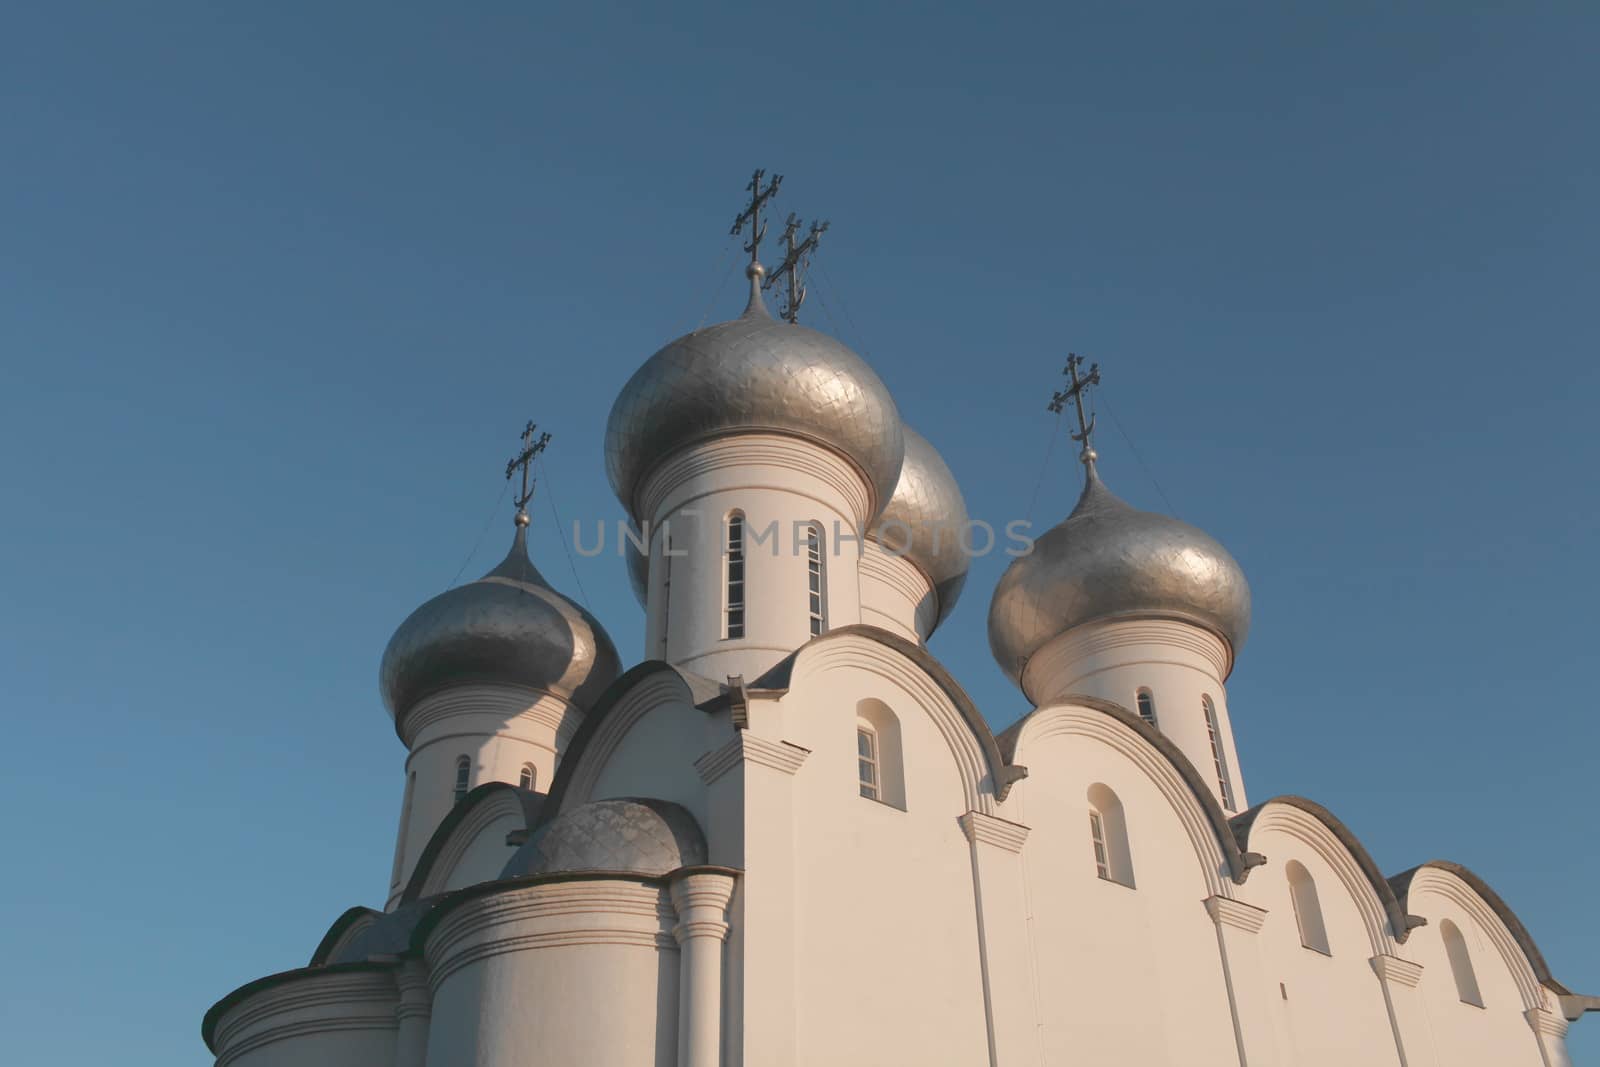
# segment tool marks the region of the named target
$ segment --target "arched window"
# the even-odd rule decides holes
[[[1135,884],[1127,826],[1123,805],[1114,791],[1104,784],[1096,783],[1090,787],[1087,794],[1091,843],[1097,876],[1102,879],[1132,888]]]
[[[1331,954],[1318,894],[1314,880],[1307,869],[1297,861],[1291,860],[1284,866],[1301,943],[1305,947],[1327,955]]]
[[[745,635],[745,586],[744,515],[735,511],[727,518],[725,554],[726,582],[725,637],[729,639],[742,639]]]
[[[858,776],[861,796],[904,810],[907,806],[900,724],[892,710],[881,701],[869,699],[858,702],[856,727]]]
[[[1230,811],[1236,810],[1231,781],[1226,765],[1217,717],[1214,704],[1209,695],[1203,695],[1202,699],[1204,716],[1219,789],[1219,794],[1224,808]]]
[[[1440,933],[1446,950],[1459,998],[1464,1003],[1480,1007],[1484,1005],[1466,941],[1458,926],[1452,920],[1446,919],[1440,923]]]
[[[521,768],[519,775],[519,788],[530,791],[534,790],[536,782],[536,769],[532,763],[525,763]]]
[[[461,754],[456,761],[456,775],[454,789],[454,800],[457,804],[464,799],[469,790],[471,763],[470,757]]]
[[[1136,696],[1138,713],[1145,722],[1153,727],[1158,727],[1155,705],[1151,689],[1142,687],[1137,692]]]
[[[808,577],[808,593],[809,631],[812,636],[818,636],[826,630],[826,601],[823,538],[820,526],[813,524],[806,528],[806,546]]]
[[[668,656],[668,636],[670,632],[671,583],[672,579],[671,569],[673,553],[670,529],[663,529],[661,566],[662,570],[660,630],[658,658],[665,660]]]

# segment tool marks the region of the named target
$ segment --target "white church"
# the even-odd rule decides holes
[[[395,851],[383,908],[352,907],[334,920],[304,965],[230,991],[206,1013],[201,1031],[219,1067],[1035,1067],[1089,1064],[1188,1067],[1568,1067],[1567,1025],[1600,1003],[1560,985],[1513,910],[1471,870],[1440,860],[1386,875],[1333,812],[1298,795],[1251,800],[1235,748],[1226,686],[1250,624],[1250,592],[1238,563],[1203,531],[1123,503],[1100,479],[1080,407],[1084,491],[1074,510],[1011,563],[987,607],[991,651],[1035,709],[1000,735],[924,644],[957,604],[968,565],[963,496],[936,450],[905,424],[873,369],[834,338],[793,322],[802,295],[791,233],[785,317],[768,313],[758,252],[762,203],[759,172],[748,211],[750,303],[741,316],[673,340],[639,367],[614,403],[605,435],[609,480],[640,537],[628,566],[648,620],[639,662],[627,669],[600,621],[550,585],[527,555],[524,491],[507,557],[484,577],[428,600],[398,627],[381,659],[381,692],[407,753]],[[1078,404],[1090,382],[1073,362],[1064,401]]]

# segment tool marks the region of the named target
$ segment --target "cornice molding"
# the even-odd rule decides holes
[[[760,489],[794,493],[799,490],[773,483],[769,474],[776,470],[790,471],[816,481],[837,496],[835,501],[811,497],[831,508],[840,508],[854,517],[857,527],[863,527],[872,516],[872,487],[853,465],[822,444],[794,436],[744,433],[712,438],[683,450],[665,460],[650,473],[636,494],[637,514],[657,518],[667,509],[676,511],[705,493],[678,498],[682,490],[696,479],[717,471],[750,467],[751,483],[717,486],[716,492]]]
[[[415,747],[422,736],[430,728],[455,717],[481,714],[503,719],[508,725],[519,720],[550,731],[555,736],[559,748],[577,728],[583,717],[582,710],[562,697],[529,687],[473,683],[454,686],[433,693],[416,702],[396,723],[396,732],[409,749]]]
[[[1268,911],[1231,898],[1219,896],[1211,896],[1204,901],[1207,912],[1216,924],[1233,928],[1252,934],[1259,932],[1268,916]]]
[[[1014,853],[1020,853],[1030,832],[1030,827],[978,811],[970,811],[959,817],[959,822],[969,841],[974,844],[990,844]]]
[[[741,730],[727,743],[702,755],[694,764],[698,774],[707,785],[712,784],[741,763],[750,763],[768,767],[790,775],[795,774],[810,754],[810,750],[785,742],[774,742]]]
[[[1540,1009],[1529,1009],[1523,1013],[1531,1028],[1538,1034],[1564,1040],[1569,1028],[1569,1022],[1560,1015]]]
[[[1373,956],[1369,962],[1380,979],[1407,987],[1415,988],[1420,982],[1425,969],[1421,964],[1388,954]]]

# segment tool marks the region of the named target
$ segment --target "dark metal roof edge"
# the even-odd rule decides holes
[[[1402,907],[1408,908],[1408,892],[1415,875],[1424,868],[1437,868],[1452,874],[1464,881],[1495,913],[1511,934],[1528,961],[1539,983],[1558,995],[1571,995],[1565,986],[1555,980],[1541,952],[1523,923],[1498,894],[1474,872],[1460,864],[1443,860],[1430,860],[1393,876],[1388,881]]]
[[[208,1049],[215,1055],[216,1050],[213,1044],[215,1026],[223,1014],[247,998],[274,986],[301,978],[368,971],[377,972],[396,968],[399,963],[392,961],[359,961],[325,966],[296,968],[263,976],[238,987],[224,996],[208,1009],[201,1022],[201,1036]]]
[[[1162,755],[1177,771],[1206,814],[1229,866],[1230,877],[1235,884],[1244,884],[1250,870],[1264,862],[1264,858],[1244,851],[1230,826],[1229,819],[1203,778],[1186,756],[1171,740],[1136,714],[1111,700],[1082,694],[1067,694],[1046,707],[1067,705],[1083,706],[1110,716],[1139,735]],[[1008,760],[1013,759],[1023,728],[1041,709],[1035,708],[1003,731],[999,739]]]
[[[422,887],[450,836],[459,825],[472,811],[490,798],[505,792],[513,794],[520,802],[524,817],[525,828],[531,828],[537,820],[545,802],[545,795],[522,789],[503,782],[488,782],[475,787],[450,809],[431,835],[413,867],[412,872],[399,900],[400,905],[408,904],[420,899]]]
[[[1366,848],[1348,827],[1326,807],[1304,796],[1285,794],[1268,799],[1235,816],[1231,823],[1242,847],[1246,847],[1251,827],[1263,809],[1272,804],[1283,804],[1305,812],[1318,820],[1335,836],[1356,861],[1382,904],[1396,942],[1404,944],[1413,928],[1424,924],[1425,920],[1410,916]]]
[[[989,768],[996,800],[1003,802],[1014,784],[1027,776],[1027,768],[1012,763],[1004,756],[987,721],[971,698],[944,666],[923,646],[881,628],[868,624],[852,624],[831,630],[810,640],[755,680],[751,690],[763,689],[780,692],[787,691],[795,662],[806,651],[820,644],[848,636],[865,637],[899,653],[929,676],[953,703],[984,752]]]
[[[365,906],[352,906],[336,918],[314,950],[307,967],[322,967],[337,944],[355,923],[363,918],[370,917],[375,920],[381,917],[384,913]]]

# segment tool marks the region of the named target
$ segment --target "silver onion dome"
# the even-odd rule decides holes
[[[585,709],[620,673],[620,659],[611,640],[595,617],[550,587],[529,558],[526,546],[526,516],[519,516],[514,541],[506,558],[483,578],[449,590],[419,606],[397,629],[383,654],[379,683],[387,707],[397,719],[423,697],[448,686],[476,682],[499,682],[543,690],[567,699]]]
[[[887,506],[866,535],[890,553],[907,559],[919,568],[932,582],[939,603],[935,627],[952,612],[966,579],[969,563],[966,545],[968,515],[958,483],[937,450],[915,430],[902,425],[905,448],[900,476]]]
[[[694,331],[670,343],[649,358],[625,384],[611,409],[606,432],[606,466],[612,488],[634,519],[640,519],[637,491],[652,468],[684,446],[719,436],[748,432],[786,434],[811,440],[837,452],[862,473],[871,491],[869,520],[886,504],[898,477],[903,453],[901,422],[892,396],[877,375],[862,359],[834,338],[803,326],[773,320],[759,294],[760,267],[751,268],[752,293],[749,306],[739,318]]]
[[[1248,632],[1251,609],[1249,587],[1240,566],[1219,543],[1199,529],[1170,517],[1135,509],[1108,491],[1089,463],[1087,484],[1071,516],[1038,538],[1032,553],[1014,560],[1000,580],[991,603],[988,626],[991,650],[1002,669],[1019,685],[1029,657],[1054,638],[1085,622],[1118,617],[1167,617],[1191,622],[1218,634],[1236,655]]]

